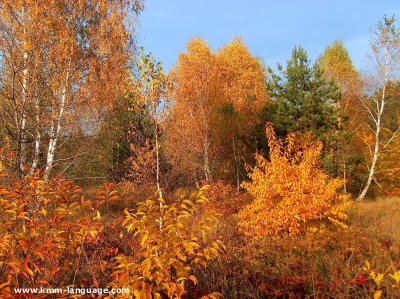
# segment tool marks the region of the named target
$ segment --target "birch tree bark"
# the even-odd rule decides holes
[[[19,161],[20,161],[19,169],[21,174],[24,173],[24,169],[26,165],[27,153],[26,154],[27,148],[26,132],[27,122],[27,116],[26,112],[27,104],[27,99],[28,77],[28,53],[25,51],[23,55],[23,72],[22,76],[21,107],[21,117],[20,140],[20,157]]]
[[[67,90],[69,83],[71,63],[71,58],[69,58],[68,67],[66,71],[65,81],[61,93],[59,104],[58,113],[56,117],[53,117],[50,132],[50,138],[47,153],[47,160],[45,170],[45,179],[48,179],[54,164],[54,158],[58,141],[62,127],[62,124],[65,107],[67,94]],[[53,105],[53,109],[57,109],[57,105]]]
[[[357,199],[362,200],[366,195],[370,187],[373,180],[375,181],[376,166],[382,149],[381,143],[382,119],[386,105],[389,100],[386,94],[387,87],[390,82],[395,80],[399,77],[398,73],[400,60],[400,31],[394,26],[395,18],[388,18],[384,17],[383,21],[379,22],[375,31],[371,44],[372,51],[371,60],[375,67],[374,73],[368,78],[366,96],[361,97],[361,101],[368,114],[369,119],[373,126],[366,125],[372,134],[373,133],[374,139],[372,144],[364,139],[363,140],[367,145],[369,149],[371,160],[369,167],[368,177],[364,187]],[[395,137],[391,136],[386,144],[390,143]]]
[[[30,174],[33,175],[38,167],[39,163],[40,152],[41,140],[41,127],[40,123],[41,119],[40,114],[40,102],[39,97],[36,97],[35,102],[35,130],[36,130],[35,134],[34,149],[34,153],[31,170],[30,169]]]

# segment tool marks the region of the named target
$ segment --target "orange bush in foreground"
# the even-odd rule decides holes
[[[28,176],[23,179],[8,185],[0,185],[0,293],[2,298],[14,298],[14,288],[51,287],[71,285],[77,283],[76,278],[77,270],[80,264],[84,244],[96,239],[98,234],[102,229],[100,221],[100,215],[94,205],[82,195],[80,188],[67,181],[46,181],[37,176]],[[31,298],[34,294],[26,294],[23,298]],[[42,295],[34,295],[37,299]]]
[[[193,273],[194,268],[207,265],[208,261],[218,257],[224,248],[222,242],[207,237],[217,221],[216,214],[201,207],[207,202],[202,189],[188,198],[183,197],[170,204],[164,204],[161,211],[157,200],[149,199],[138,204],[137,212],[126,212],[126,217],[122,225],[118,214],[112,214],[109,203],[119,198],[114,184],[105,184],[97,189],[96,197],[91,200],[85,198],[81,189],[70,182],[57,179],[49,181],[41,179],[41,175],[37,174],[12,183],[0,184],[0,298],[15,298],[14,288],[64,288],[68,286],[81,288],[114,287],[121,286],[130,288],[131,293],[125,296],[129,298],[180,298],[187,293],[186,287],[198,283]],[[22,294],[20,298],[47,298],[48,294],[31,294]],[[220,294],[214,292],[203,298],[220,298]],[[128,232],[125,239],[122,227]],[[59,297],[68,297],[68,294],[58,294]],[[99,208],[105,212],[104,218],[100,213]],[[82,297],[76,293],[75,298]]]
[[[301,136],[290,134],[285,141],[278,140],[271,124],[267,124],[266,130],[270,151],[270,161],[258,154],[256,156],[256,167],[249,173],[250,182],[245,182],[241,185],[254,197],[254,201],[237,214],[240,220],[238,224],[242,232],[246,235],[257,238],[262,236],[279,237],[294,235],[311,230],[315,231],[321,228],[327,220],[342,227],[347,227],[343,222],[347,217],[343,210],[350,204],[348,194],[340,194],[336,191],[345,183],[340,179],[330,179],[318,165],[318,161],[322,150],[322,144],[311,140],[309,135]]]

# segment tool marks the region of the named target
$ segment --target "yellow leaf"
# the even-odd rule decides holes
[[[367,261],[365,261],[365,268],[364,269],[368,271],[370,270],[370,263]]]
[[[176,286],[175,284],[170,284],[169,287],[168,292],[168,296],[169,298],[173,298],[175,292]]]
[[[143,234],[141,238],[141,245],[143,246],[146,241],[148,238],[149,237],[147,233],[145,234]]]
[[[33,278],[34,278],[34,274],[32,270],[29,268],[27,268],[25,269],[28,274]]]

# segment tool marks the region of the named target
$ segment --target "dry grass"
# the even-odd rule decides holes
[[[392,197],[388,198],[379,198],[375,200],[372,200],[357,202],[353,205],[349,211],[350,226],[354,229],[358,229],[366,233],[369,238],[382,241],[386,240],[390,240],[394,246],[400,246],[400,197]]]
[[[345,230],[329,227],[324,231],[295,238],[275,240],[267,239],[261,241],[256,244],[250,244],[238,233],[232,218],[225,219],[220,228],[220,233],[224,236],[227,247],[227,254],[219,262],[212,265],[199,276],[201,285],[221,292],[228,298],[363,298],[372,297],[377,288],[373,280],[364,269],[365,261],[369,261],[375,271],[385,274],[385,278],[381,286],[382,298],[400,298],[400,289],[391,287],[393,283],[388,275],[400,270],[400,198],[394,197],[354,203],[349,209],[349,228]],[[360,284],[359,277],[366,280]]]

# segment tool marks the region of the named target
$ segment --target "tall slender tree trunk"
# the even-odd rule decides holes
[[[376,127],[375,132],[375,142],[374,149],[372,157],[371,165],[369,169],[369,173],[366,185],[356,200],[362,200],[367,193],[369,189],[375,174],[376,166],[380,152],[380,138],[381,126],[382,126],[381,122],[386,100],[385,101],[386,94],[385,96],[386,88],[387,76],[385,73],[385,77],[384,84],[382,90],[382,96],[380,101],[376,99],[377,110],[377,114],[375,124]]]
[[[40,151],[41,141],[41,135],[40,114],[40,102],[39,97],[36,97],[35,104],[35,121],[36,129],[34,145],[35,145],[34,151],[34,155],[30,174],[33,175],[37,168],[39,164]]]
[[[347,179],[346,174],[347,176],[346,171],[346,158],[344,152],[343,154],[343,179],[344,183],[343,188],[344,193],[347,193]]]
[[[21,116],[20,139],[20,160],[19,158],[20,166],[19,164],[20,172],[23,173],[24,171],[24,167],[26,164],[27,155],[26,150],[27,149],[26,138],[27,114],[26,116],[27,95],[28,73],[28,65],[27,67],[28,59],[28,53],[24,51],[23,59],[24,67],[22,77],[22,100],[21,107],[22,105]]]
[[[160,185],[160,167],[159,150],[158,131],[158,126],[156,121],[155,128],[155,139],[156,157],[156,180],[157,188],[159,195],[160,198],[162,198],[162,193]]]
[[[236,170],[236,175],[237,191],[241,190],[240,189],[240,180],[239,167],[239,163],[236,151],[236,147],[235,136],[232,137],[233,145],[233,150],[235,162]]]
[[[27,123],[26,107],[27,103],[27,97],[28,75],[28,54],[26,49],[24,48],[23,57],[22,85],[21,98],[21,107],[22,105],[21,114],[21,119],[20,136],[19,140],[20,144],[19,170],[22,175],[25,171],[24,167],[26,166],[27,155],[26,151],[27,151],[26,129]],[[24,33],[23,40],[23,48],[25,47],[26,39],[26,28],[25,15],[25,11],[23,8],[22,13],[22,17],[23,35]]]
[[[44,177],[45,179],[49,179],[51,171],[54,165],[54,159],[57,145],[59,136],[62,128],[62,120],[64,112],[67,93],[67,88],[69,80],[71,59],[70,59],[66,76],[65,82],[61,93],[58,113],[57,117],[53,117],[50,133],[50,137],[47,154],[47,159]]]
[[[369,173],[367,182],[364,188],[360,194],[357,199],[360,200],[362,200],[365,196],[367,193],[369,189],[374,176],[377,160],[378,160],[379,148],[378,140],[377,140],[375,145],[374,152],[373,156]]]
[[[155,139],[156,159],[156,180],[157,188],[160,200],[161,199],[163,199],[162,191],[160,185],[160,165],[159,150],[158,131],[158,124],[156,119],[155,121],[154,130],[155,135]],[[161,231],[163,224],[162,213],[163,203],[161,200],[159,204],[160,210],[160,222],[159,227]],[[157,117],[156,115],[155,118]]]
[[[203,142],[204,152],[204,172],[207,183],[210,182],[212,182],[212,177],[210,167],[209,148],[209,141],[207,137],[206,137]]]

